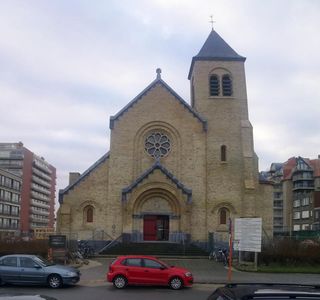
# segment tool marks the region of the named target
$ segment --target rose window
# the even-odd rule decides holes
[[[145,143],[145,149],[148,154],[153,157],[157,159],[158,158],[166,156],[169,152],[171,147],[171,144],[169,138],[165,134],[158,132],[154,132],[156,133],[152,133],[146,138]]]

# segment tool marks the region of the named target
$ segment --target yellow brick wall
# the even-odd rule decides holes
[[[224,207],[229,210],[231,218],[240,217],[263,217],[263,227],[272,236],[272,191],[270,186],[258,184],[258,159],[254,152],[252,127],[248,119],[247,100],[244,67],[242,62],[212,62],[196,61],[192,73],[195,93],[194,108],[208,121],[208,127],[206,132],[201,121],[191,113],[160,83],[154,86],[120,116],[114,122],[110,140],[110,157],[100,165],[64,196],[63,204],[58,211],[58,231],[63,232],[75,232],[82,238],[88,238],[97,230],[105,231],[107,238],[115,238],[124,233],[143,232],[143,214],[151,211],[170,214],[170,230],[190,234],[192,241],[207,242],[208,232],[218,232],[227,237],[227,225],[218,224],[219,210]],[[161,171],[157,169],[129,192],[124,202],[122,198],[122,190],[130,185],[154,164],[155,160],[146,153],[144,147],[145,140],[149,133],[155,131],[160,131],[169,137],[171,144],[171,151],[167,156],[160,159],[161,164],[187,188],[192,190],[192,202],[188,204],[187,197],[177,185]],[[234,97],[209,97],[209,73],[214,72],[224,72],[226,69],[232,74]],[[94,221],[91,225],[84,222],[83,209],[87,204],[94,206]],[[220,162],[220,145],[227,145],[227,162]]]

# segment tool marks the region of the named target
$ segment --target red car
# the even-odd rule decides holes
[[[186,286],[192,286],[193,282],[193,278],[192,274],[189,270],[182,268],[168,265],[154,257],[150,256],[134,255],[128,255],[126,256],[121,256],[114,260],[109,267],[109,271],[106,275],[107,281],[112,282],[115,287],[119,289],[125,288],[128,285],[160,285],[169,286],[173,289],[177,290]]]

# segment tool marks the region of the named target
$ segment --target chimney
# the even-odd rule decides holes
[[[79,177],[80,177],[80,173],[78,172],[70,172],[69,175],[69,185],[71,185],[76,182]]]

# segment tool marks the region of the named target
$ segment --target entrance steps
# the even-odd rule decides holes
[[[140,243],[119,243],[115,245],[100,252],[100,254],[105,255],[122,255],[137,254],[141,255],[164,256],[180,256],[203,257],[208,257],[208,253],[202,249],[192,244],[186,245],[176,243],[162,242],[142,242]]]

